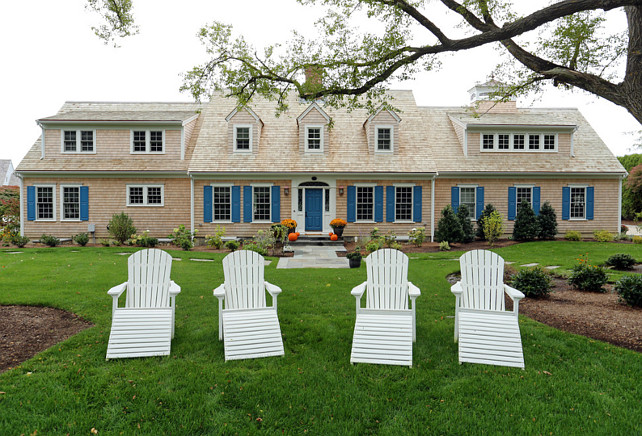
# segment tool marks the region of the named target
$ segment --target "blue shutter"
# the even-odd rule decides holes
[[[243,205],[244,213],[243,222],[252,222],[253,214],[253,209],[252,186],[243,186]]]
[[[278,223],[281,221],[280,216],[280,186],[271,186],[271,217],[273,223]]]
[[[395,222],[395,206],[396,192],[394,186],[386,186],[386,222]]]
[[[232,186],[231,189],[232,206],[231,217],[233,223],[239,223],[241,214],[240,213],[241,208],[240,205],[240,186]]]
[[[80,186],[80,221],[89,221],[89,213],[88,194],[89,188],[86,186]]]
[[[212,223],[212,211],[213,207],[212,202],[212,185],[205,185],[203,190],[204,194],[203,201],[203,221],[207,223]]]
[[[459,192],[459,187],[453,186],[455,187],[451,187],[451,205],[455,213],[457,213],[459,205],[459,196],[460,190]]]
[[[35,186],[27,186],[27,221],[34,221],[36,218],[36,199]]]
[[[475,218],[478,219],[480,218],[483,212],[484,208],[484,187],[477,187],[476,190],[476,205]]]
[[[587,187],[586,190],[586,219],[589,220],[593,220],[594,218],[594,187]]]
[[[532,204],[533,210],[536,216],[538,216],[540,211],[540,187],[533,187],[532,192],[533,199]]]
[[[422,221],[422,186],[413,186],[413,221],[418,223]]]
[[[562,220],[569,220],[570,216],[570,187],[563,187],[562,198]]]
[[[516,187],[509,187],[508,190],[508,220],[515,220],[516,214]]]
[[[355,222],[356,208],[356,189],[353,185],[347,187],[347,222]]]
[[[374,186],[374,204],[375,208],[374,215],[375,222],[383,222],[383,186]]]

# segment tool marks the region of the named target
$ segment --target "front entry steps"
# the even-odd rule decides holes
[[[328,234],[314,234],[310,235],[303,235],[299,236],[297,240],[293,242],[287,242],[294,250],[296,247],[311,246],[317,246],[338,247],[337,251],[341,251],[340,248],[343,247],[344,242],[341,238],[337,241],[331,241]]]

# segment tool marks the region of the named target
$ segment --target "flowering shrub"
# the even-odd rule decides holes
[[[141,247],[147,247],[152,248],[156,246],[158,242],[158,239],[149,236],[149,230],[147,230],[140,235],[133,235],[130,241],[131,245],[135,245]]]
[[[281,221],[281,225],[285,226],[286,227],[290,230],[295,230],[297,226],[297,222],[293,219],[285,219]]]
[[[609,232],[605,230],[597,230],[593,233],[596,241],[601,242],[609,242],[613,241],[614,237],[614,235]]]
[[[218,225],[217,224],[214,235],[206,235],[205,238],[206,242],[209,247],[214,247],[217,249],[221,249],[224,244],[222,238],[225,234],[226,228]]]
[[[330,222],[330,226],[334,229],[336,227],[344,227],[347,225],[347,221],[344,220],[339,218],[335,218]]]
[[[409,238],[409,242],[413,244],[418,247],[422,245],[422,244],[425,240],[426,236],[424,227],[419,227],[421,228],[414,228],[410,231],[408,233]]]
[[[448,242],[449,241],[441,241],[439,244],[439,250],[442,251],[449,251],[451,248]]]
[[[608,276],[604,268],[599,266],[590,264],[587,255],[581,255],[577,260],[578,264],[574,266],[567,282],[576,289],[583,291],[600,292],[605,292],[603,286],[608,280]]]
[[[634,236],[632,240],[634,244],[642,244],[642,236]]]
[[[182,248],[183,250],[188,251],[194,246],[193,239],[198,231],[196,228],[193,233],[186,229],[185,225],[179,225],[179,227],[174,229],[173,233],[167,237],[172,240],[173,244]]]

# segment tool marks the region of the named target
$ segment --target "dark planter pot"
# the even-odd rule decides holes
[[[295,233],[296,232],[296,228],[288,228],[288,235],[292,233]]]
[[[334,227],[333,230],[335,234],[339,237],[343,237],[342,236],[344,230],[344,227]]]
[[[349,259],[349,267],[352,268],[359,268],[361,264],[361,258],[357,259]]]

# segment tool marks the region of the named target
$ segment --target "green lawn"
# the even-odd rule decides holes
[[[351,288],[365,279],[365,267],[355,270],[276,270],[276,261],[266,268],[266,279],[283,287],[278,306],[286,356],[224,363],[222,343],[218,341],[218,304],[210,291],[222,282],[221,254],[173,251],[171,255],[184,259],[173,263],[172,277],[183,289],[177,298],[176,333],[170,357],[104,361],[111,317],[111,300],[105,291],[126,279],[126,257],[117,253],[136,250],[125,248],[82,248],[60,247],[52,249],[0,250],[0,304],[46,305],[70,310],[92,321],[96,325],[0,376],[0,434],[89,434],[93,427],[101,434],[220,434],[237,433],[390,434],[639,434],[642,430],[642,354],[556,330],[521,316],[520,321],[527,370],[468,364],[459,366],[453,335],[454,300],[444,276],[459,269],[458,252],[411,254],[410,279],[423,290],[417,305],[417,333],[413,368],[348,363],[355,315]],[[591,262],[601,263],[610,255],[622,251],[642,260],[642,246],[629,244],[545,242],[517,245],[497,250],[507,261],[571,267],[580,254],[588,253]],[[189,258],[209,258],[216,262],[194,262]]]

